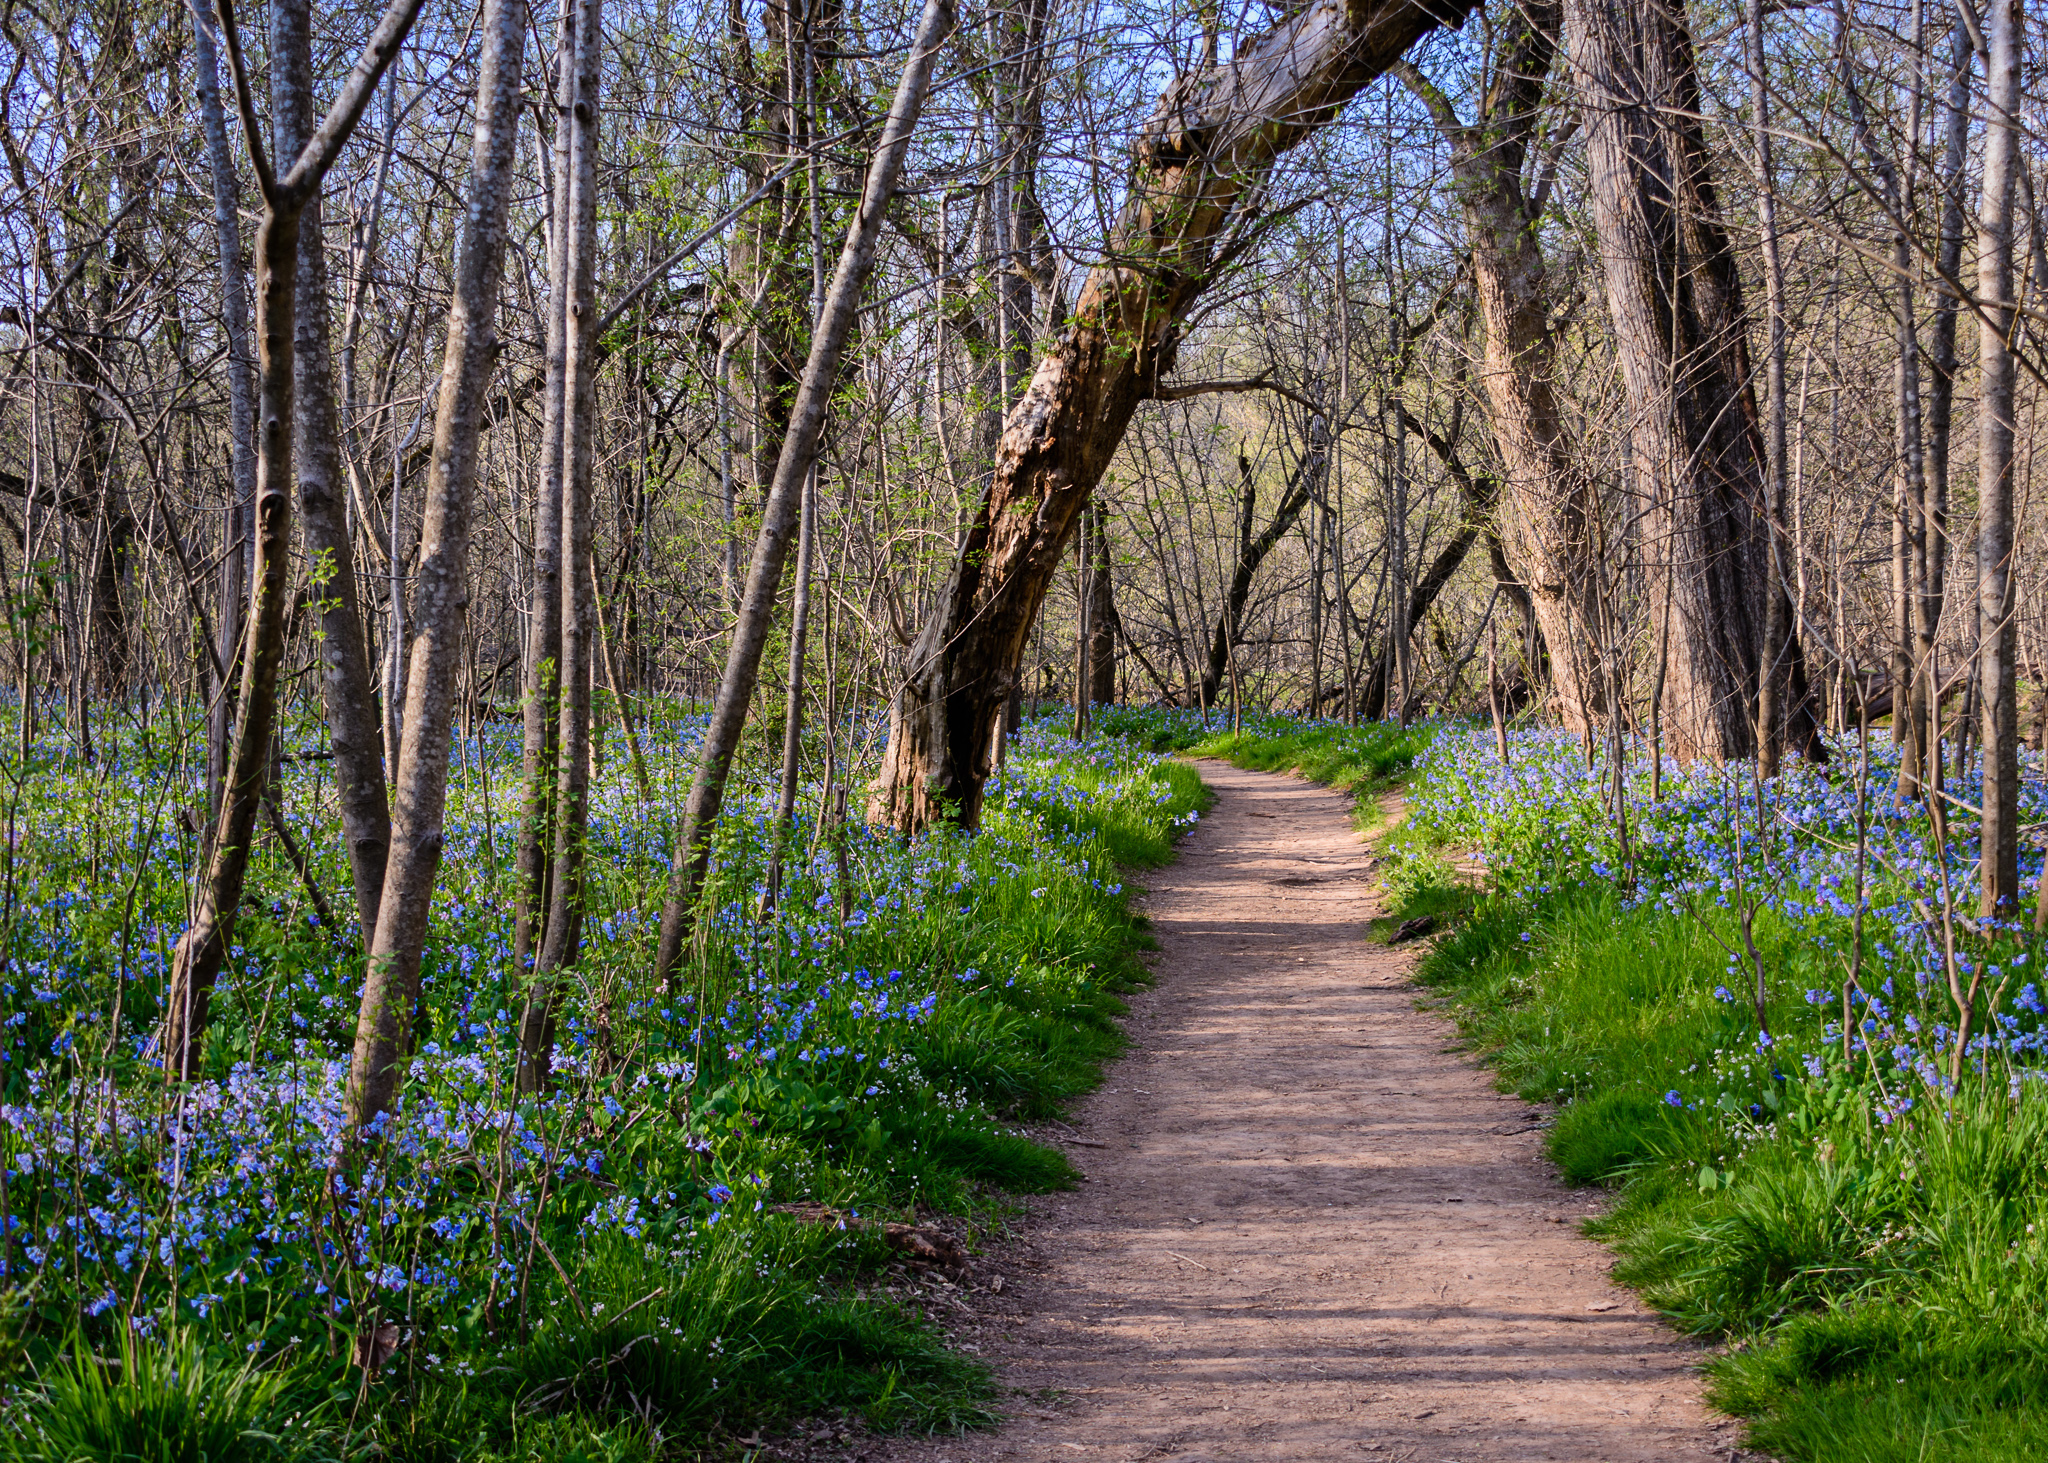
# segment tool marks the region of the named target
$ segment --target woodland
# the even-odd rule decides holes
[[[1389,925],[1433,934],[1418,971],[1505,1084],[1558,1111],[1549,1152],[1571,1182],[1612,1187],[1621,1273],[1679,1327],[1719,1341],[1708,1396],[1783,1458],[2017,1458],[2048,1447],[2048,1097],[2040,1085],[2048,543],[2030,524],[2048,325],[2048,144],[2036,95],[2048,33],[2014,0],[1291,0],[1244,7],[1058,0],[396,1],[0,0],[0,1321],[0,1458],[720,1458],[780,1427],[955,1431],[998,1420],[996,1385],[892,1279],[966,1263],[959,1245],[1075,1171],[1039,1133],[1120,1049],[1120,996],[1149,980],[1129,872],[1168,861],[1206,803],[1187,750],[1410,799],[1388,860]]]

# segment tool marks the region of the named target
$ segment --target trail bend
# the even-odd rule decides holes
[[[1132,999],[1131,1049],[1061,1132],[1087,1179],[1075,1192],[1032,1200],[1022,1239],[992,1255],[968,1290],[943,1298],[956,1339],[994,1362],[1007,1389],[1005,1426],[966,1438],[869,1439],[863,1456],[892,1463],[1165,1459],[1235,1463],[1385,1458],[1445,1463],[1643,1463],[1732,1458],[1734,1431],[1699,1400],[1699,1352],[1608,1281],[1609,1255],[1576,1229],[1598,1200],[1562,1187],[1540,1153],[1540,1113],[1496,1090],[1443,1017],[1416,1009],[1411,952],[1367,942],[1377,905],[1373,850],[1354,832],[1348,798],[1294,778],[1203,763],[1218,802],[1142,901],[1158,936],[1157,985]]]

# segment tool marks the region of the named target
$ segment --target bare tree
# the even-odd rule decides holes
[[[1311,420],[1309,441],[1286,483],[1272,518],[1263,530],[1254,533],[1258,485],[1251,461],[1240,446],[1238,461],[1242,489],[1237,520],[1237,554],[1213,635],[1199,689],[1199,703],[1204,709],[1214,704],[1224,679],[1231,649],[1241,638],[1245,607],[1259,567],[1321,490],[1320,475],[1327,464],[1328,434],[1321,416]]]
[[[250,334],[245,255],[240,234],[238,180],[221,97],[213,18],[201,0],[189,0],[194,32],[197,88],[213,192],[215,234],[218,242],[223,330],[227,340],[232,492],[224,522],[214,655],[217,675],[208,721],[208,818],[219,817],[234,723],[234,673],[248,591],[248,556],[253,536],[252,514],[257,465],[255,445],[255,356]]]
[[[375,928],[391,831],[381,730],[346,512],[329,332],[330,295],[318,188],[307,203],[300,229],[294,310],[293,461],[305,550],[322,626],[318,642],[323,698],[363,943],[366,950]],[[311,15],[309,6],[287,4],[270,10],[272,119],[278,157],[296,156],[306,144],[314,122]]]
[[[485,0],[472,162],[438,395],[432,462],[414,598],[414,634],[397,779],[393,842],[375,937],[370,948],[348,1087],[349,1120],[360,1128],[389,1107],[396,1095],[415,1006],[433,887],[441,856],[449,748],[469,603],[472,501],[488,383],[500,348],[496,322],[518,131],[522,53],[527,20],[525,0]]]
[[[563,569],[566,476],[575,407],[568,389],[570,342],[577,325],[570,305],[579,295],[571,261],[594,270],[594,252],[575,241],[578,220],[572,206],[576,177],[594,167],[597,119],[594,96],[586,104],[584,87],[596,87],[597,37],[588,34],[596,18],[592,4],[571,3],[562,5],[555,59],[555,126],[548,234],[548,291],[542,383],[544,400],[523,677],[522,822],[517,852],[514,957],[522,976],[539,956],[552,903],[560,761],[563,607],[581,587]],[[527,1017],[545,1024],[545,1009],[529,1000]],[[542,1035],[537,1028],[531,1039],[537,1047]]]
[[[1736,758],[1757,749],[1756,704],[1770,594],[1784,592],[1770,580],[1766,501],[1767,453],[1759,430],[1736,259],[1717,203],[1689,28],[1680,9],[1630,0],[1569,0],[1566,11],[1572,61],[1581,95],[1594,218],[1599,238],[1616,351],[1629,398],[1634,461],[1649,500],[1641,512],[1659,644],[1665,646],[1660,714],[1672,751],[1681,758]],[[1802,750],[1812,737],[1804,698],[1794,697],[1781,723]],[[1786,658],[1798,673],[1796,641]]]
[[[573,25],[573,91],[566,120],[572,131],[565,172],[558,173],[555,204],[565,230],[563,272],[549,302],[561,310],[549,327],[562,329],[561,400],[548,403],[560,415],[559,461],[547,464],[544,492],[559,493],[559,541],[554,558],[559,606],[553,614],[555,719],[552,735],[555,786],[549,806],[552,840],[545,873],[545,924],[537,941],[531,983],[521,1021],[519,1085],[533,1091],[547,1081],[553,1043],[556,977],[578,957],[583,913],[592,694],[595,660],[592,540],[596,370],[599,365],[595,292],[602,0],[576,0]]]
[[[690,915],[703,880],[733,758],[751,702],[806,479],[814,467],[842,355],[874,257],[884,217],[927,94],[936,54],[956,22],[951,0],[926,0],[906,62],[815,330],[750,563],[740,611],[675,851],[656,959],[657,976],[668,982],[679,962]]]
[[[1977,583],[1977,688],[1983,768],[1980,867],[1980,914],[2010,917],[2019,900],[2018,844],[2019,804],[2014,549],[2015,329],[2014,207],[2019,167],[2022,42],[2022,0],[1994,0],[1988,8],[1983,179],[1978,220],[1979,408]],[[1967,1024],[1957,1041],[1958,1054],[1967,1047]]]
[[[1562,5],[1549,0],[1512,11],[1473,124],[1464,124],[1448,96],[1411,63],[1403,61],[1394,72],[1426,105],[1450,146],[1452,172],[1464,222],[1486,346],[1482,383],[1508,505],[1501,516],[1509,561],[1516,568],[1551,656],[1551,672],[1565,729],[1582,738],[1606,710],[1606,686],[1598,668],[1599,576],[1592,548],[1595,484],[1558,398],[1555,310],[1539,233],[1564,143],[1577,124],[1568,122],[1546,149],[1542,138],[1543,94],[1556,52]]]
[[[1104,473],[1137,408],[1171,369],[1182,318],[1216,274],[1256,238],[1264,178],[1280,155],[1335,117],[1345,102],[1424,34],[1469,14],[1474,0],[1447,0],[1433,8],[1407,2],[1369,11],[1333,0],[1315,0],[1221,62],[1190,73],[1169,87],[1135,147],[1131,192],[1067,324],[1004,425],[994,473],[933,613],[911,649],[909,671],[893,702],[887,756],[870,814],[913,832],[950,815],[974,827],[1023,647],[1083,506]]]
[[[269,769],[285,631],[293,462],[294,318],[299,238],[303,215],[358,121],[417,13],[421,0],[392,0],[330,109],[281,176],[274,172],[261,135],[231,0],[218,0],[218,14],[247,144],[264,204],[257,245],[258,439],[254,597],[245,640],[237,733],[209,860],[193,919],[175,948],[167,996],[164,1066],[167,1077],[182,1081],[194,1075],[212,988],[230,944],[247,873],[251,843]],[[306,0],[280,0],[284,8],[306,9]]]

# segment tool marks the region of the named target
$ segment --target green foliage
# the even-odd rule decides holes
[[[458,1459],[521,1460],[570,1442],[591,1459],[661,1457],[658,1439],[685,1440],[743,1424],[757,1426],[826,1413],[854,1413],[874,1426],[953,1429],[986,1421],[987,1376],[980,1366],[950,1353],[912,1311],[832,1283],[881,1261],[885,1252],[872,1235],[770,1215],[753,1224],[721,1223],[674,1250],[613,1238],[590,1247],[575,1271],[576,1295],[532,1320],[526,1342],[427,1367],[411,1362],[420,1405],[393,1409],[378,1434],[393,1456],[428,1463]]]
[[[187,1327],[158,1342],[121,1332],[115,1357],[99,1357],[79,1336],[10,1402],[8,1423],[0,1428],[0,1461],[18,1463],[311,1463],[343,1457],[341,1426],[344,1415],[332,1396],[321,1396],[313,1373],[286,1365],[260,1367],[253,1356],[228,1357]]]
[[[1388,787],[1415,762],[1428,745],[1431,730],[1428,726],[1404,727],[1392,722],[1376,722],[1355,726],[1327,721],[1303,723],[1270,716],[1247,717],[1241,732],[1226,727],[1193,743],[1189,750],[1196,756],[1214,756],[1252,770],[1289,771],[1363,797]]]
[[[1650,805],[1636,766],[1632,827],[1622,840],[1606,800],[1610,774],[1554,733],[1521,734],[1504,763],[1486,737],[1443,727],[1415,740],[1428,765],[1410,788],[1410,821],[1386,838],[1388,926],[1433,914],[1439,930],[1417,973],[1510,1090],[1556,1107],[1547,1148],[1567,1181],[1617,1190],[1617,1208],[1592,1228],[1621,1252],[1616,1274],[1681,1327],[1725,1344],[1708,1369],[1711,1399],[1750,1421],[1750,1443],[1786,1460],[1844,1463],[2048,1457],[2048,1085],[2039,1080],[2040,1002],[2032,987],[1978,1040],[1963,1084],[1946,1080],[1940,985],[1916,987],[1917,951],[1933,950],[1928,830],[1895,798],[1883,838],[1893,883],[1871,893],[1850,1055],[1840,1025],[1856,792],[1840,775],[1794,774],[1765,795],[1709,768],[1665,773],[1664,802]],[[1268,717],[1204,738],[1155,715],[1133,729],[1151,741],[1371,791],[1416,755],[1396,728],[1345,729]],[[2041,944],[2007,934],[1970,949],[1991,974],[2031,972]],[[1945,849],[1951,880],[1964,880],[1970,850]],[[1888,806],[1881,782],[1865,806]]]
[[[1588,882],[1481,898],[1468,921],[1436,943],[1418,972],[1511,1087],[1527,1099],[1560,1103],[1547,1146],[1568,1181],[1619,1188],[1619,1208],[1596,1228],[1622,1252],[1616,1275],[1683,1328],[1731,1343],[1708,1369],[1714,1402],[1753,1421],[1751,1443],[1781,1457],[1840,1463],[2031,1457],[2048,1437],[2048,1248],[2048,1097],[2037,1083],[1967,1088],[1942,1109],[1923,1104],[1888,1121],[1876,1113],[1866,1067],[1785,1070],[1758,1049],[1748,1000],[1730,999],[1728,946],[1740,939],[1726,910],[1705,918],[1625,902],[1609,883]],[[1765,909],[1755,931],[1767,967],[1778,974],[1767,1009],[1775,1030],[1789,1028],[1799,1008],[1783,990],[1807,953],[1796,935]]]
[[[954,1430],[989,1420],[986,1369],[948,1350],[909,1292],[874,1283],[901,1260],[872,1222],[944,1213],[968,1242],[1026,1195],[1076,1181],[1066,1156],[1017,1130],[1091,1088],[1121,1044],[1121,994],[1147,978],[1120,870],[1165,862],[1206,796],[1195,771],[1107,738],[1079,744],[1038,726],[1018,736],[977,836],[937,829],[913,845],[858,825],[817,834],[817,784],[807,785],[778,906],[762,908],[776,769],[766,760],[739,768],[695,944],[674,989],[652,984],[650,956],[673,809],[693,773],[697,708],[660,707],[640,725],[658,799],[642,798],[623,755],[593,781],[589,912],[575,978],[563,993],[555,1084],[539,1097],[511,1092],[512,1040],[526,991],[509,953],[518,728],[459,744],[406,1102],[376,1142],[347,1148],[330,1191],[327,1166],[363,965],[349,926],[348,874],[318,761],[288,764],[282,797],[344,928],[313,924],[299,873],[268,839],[253,852],[250,892],[213,1005],[204,1082],[167,1091],[146,1048],[195,847],[176,801],[191,787],[192,708],[167,703],[87,767],[38,746],[31,774],[6,783],[18,837],[0,846],[0,930],[14,962],[0,977],[0,1151],[14,1243],[0,1252],[1,1459],[383,1456],[423,1460],[635,1460],[697,1455],[737,1432],[833,1414],[878,1428]],[[370,1376],[349,1363],[365,1334],[383,1334],[391,1354]],[[101,1093],[117,1096],[118,1143],[101,1124]],[[319,740],[310,722],[286,729],[287,747]],[[781,1212],[851,1214],[844,1228]],[[83,1110],[88,1138],[74,1153],[69,1124]]]
[[[1388,785],[1426,750],[1436,728],[1429,723],[1406,727],[1393,722],[1370,722],[1355,726],[1333,720],[1306,721],[1277,713],[1247,711],[1234,723],[1229,708],[1215,707],[1206,716],[1193,709],[1133,706],[1103,708],[1095,714],[1097,729],[1154,752],[1187,752],[1197,756],[1215,757],[1249,769],[1291,771],[1341,789],[1362,791]]]

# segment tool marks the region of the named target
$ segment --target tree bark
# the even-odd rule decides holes
[[[789,623],[789,658],[785,685],[782,754],[775,821],[765,881],[764,908],[772,908],[779,896],[788,842],[791,837],[801,771],[805,714],[805,675],[811,611],[820,474],[815,462],[805,481],[798,512],[796,562]],[[801,93],[805,102],[799,130],[792,129],[809,153],[806,194],[812,283],[808,314],[814,322],[822,314],[824,289],[823,264],[824,246],[821,167],[817,150],[820,136],[816,58],[815,3],[805,6]]]
[[[224,516],[215,656],[221,671],[209,715],[208,752],[209,818],[219,818],[231,750],[236,702],[232,677],[249,593],[248,574],[257,463],[255,443],[255,354],[251,339],[245,256],[239,230],[239,188],[221,95],[213,19],[200,0],[189,0],[194,29],[197,88],[213,189],[214,223],[219,255],[223,332],[227,342],[231,457],[229,502]]]
[[[1844,0],[1835,0],[1835,42],[1840,83],[1855,138],[1878,180],[1878,194],[1891,223],[1891,270],[1894,277],[1893,313],[1895,346],[1894,405],[1893,633],[1890,657],[1894,697],[1893,731],[1901,754],[1900,785],[1908,795],[1914,795],[1923,776],[1939,783],[1939,714],[1920,698],[1931,689],[1933,640],[1931,625],[1922,624],[1929,549],[1925,509],[1927,489],[1923,439],[1915,264],[1907,214],[1914,204],[1892,158],[1887,155],[1869,121],[1850,48],[1850,15]],[[1917,133],[1918,71],[1909,108]]]
[[[1916,609],[1914,614],[1916,686],[1907,711],[1893,713],[1894,723],[1911,716],[1914,744],[1932,747],[1935,741],[1935,638],[1944,612],[1954,387],[1958,364],[1956,346],[1959,302],[1950,290],[1937,290],[1929,332],[1926,442],[1918,519],[1923,547],[1915,574]],[[1964,173],[1969,141],[1972,50],[1967,25],[1958,17],[1951,31],[1951,83],[1942,109],[1943,151],[1936,178],[1942,196],[1935,269],[1940,280],[1957,280],[1960,275],[1965,228]]]
[[[316,641],[324,708],[333,751],[337,793],[357,903],[358,927],[366,950],[374,933],[390,836],[390,819],[375,684],[370,670],[351,538],[344,509],[339,427],[331,366],[328,284],[318,190],[307,205],[300,231],[295,304],[293,456],[304,547],[317,595],[322,630]],[[310,8],[287,3],[272,10],[272,86],[273,128],[278,156],[296,156],[314,127]]]
[[[1769,592],[1783,592],[1771,583],[1766,525],[1766,458],[1753,394],[1737,265],[1715,196],[1689,29],[1682,11],[1657,0],[1567,0],[1566,15],[1573,66],[1582,102],[1593,209],[1640,479],[1650,485],[1638,530],[1661,557],[1647,563],[1660,643],[1668,647],[1659,719],[1676,757],[1720,760],[1746,755],[1756,748],[1754,710]],[[1810,724],[1810,714],[1790,707],[1793,724]],[[1554,659],[1563,652],[1555,637],[1545,636]]]
[[[420,970],[434,880],[442,854],[448,758],[469,598],[471,508],[486,391],[499,347],[496,318],[515,165],[526,10],[524,0],[486,0],[472,164],[437,404],[434,444],[414,594],[414,629],[396,788],[392,848],[364,985],[348,1091],[350,1122],[360,1129],[390,1107],[397,1093],[418,994]]]
[[[1786,704],[1787,648],[1793,626],[1782,553],[1785,511],[1789,496],[1785,359],[1784,276],[1777,226],[1777,203],[1764,42],[1764,0],[1745,0],[1745,39],[1751,82],[1752,144],[1756,152],[1759,227],[1766,301],[1764,448],[1765,452],[1764,531],[1766,561],[1765,622],[1757,691],[1759,777],[1775,776],[1784,741],[1778,726]],[[1617,781],[1617,807],[1623,786]]]
[[[521,828],[515,859],[514,970],[526,978],[542,944],[550,901],[558,757],[562,592],[563,455],[571,284],[569,272],[570,205],[579,135],[576,101],[582,77],[578,45],[580,4],[561,6],[555,60],[556,123],[548,241],[549,292],[546,305],[543,422],[534,517],[534,543],[522,692],[523,731]]]
[[[2017,845],[2019,806],[2014,549],[2014,444],[2015,364],[2011,341],[2015,323],[2014,206],[2019,158],[2020,75],[2023,41],[2020,0],[1993,0],[1989,7],[1983,180],[1977,233],[1980,391],[1979,411],[1977,581],[1978,654],[1977,672],[1982,774],[1980,869],[1980,915],[2012,918],[2019,896]],[[1966,1048],[1968,1015],[1965,1011],[1957,1052]]]
[[[704,879],[727,780],[753,694],[806,477],[814,467],[839,366],[873,262],[884,216],[924,103],[938,49],[955,24],[951,0],[927,0],[816,328],[751,558],[740,611],[677,842],[657,952],[656,975],[665,982],[672,980],[695,901]]]
[[[787,664],[781,762],[772,845],[766,877],[766,906],[771,908],[779,897],[787,845],[792,834],[801,769],[804,720],[805,676],[814,571],[816,517],[819,476],[815,466],[806,479],[798,512],[796,563],[789,623],[789,656]]]
[[[1090,562],[1088,624],[1085,652],[1089,665],[1088,682],[1090,699],[1096,705],[1112,704],[1116,698],[1116,668],[1117,618],[1108,534],[1109,511],[1099,503],[1092,506],[1092,544],[1088,553]],[[1006,730],[1012,729],[1006,713]]]
[[[1169,87],[1136,145],[1130,193],[1068,322],[1005,424],[990,485],[964,538],[944,590],[909,656],[907,677],[894,698],[886,759],[870,813],[910,833],[949,816],[972,828],[979,820],[995,734],[1028,636],[1081,511],[1121,441],[1133,413],[1170,367],[1180,323],[1195,300],[1254,236],[1261,183],[1278,156],[1335,118],[1344,103],[1425,33],[1462,22],[1477,0],[1312,1],[1220,63],[1192,72]]]
[[[796,268],[802,219],[792,188],[779,176],[799,155],[799,93],[791,69],[800,44],[796,0],[766,5],[762,17],[772,49],[758,64],[749,47],[741,6],[732,4],[729,30],[741,131],[760,145],[745,154],[742,166],[751,180],[769,189],[752,225],[735,231],[729,257],[729,273],[740,289],[746,348],[729,356],[727,369],[738,376],[747,394],[751,473],[755,490],[764,496],[769,491],[796,392],[806,290]]]
[[[1559,404],[1555,386],[1557,342],[1550,323],[1553,303],[1538,232],[1549,186],[1547,165],[1529,185],[1524,180],[1537,132],[1545,83],[1555,59],[1561,0],[1542,0],[1509,15],[1496,68],[1473,125],[1462,123],[1447,96],[1407,62],[1395,74],[1426,103],[1451,148],[1453,175],[1464,219],[1485,344],[1482,381],[1508,510],[1500,515],[1507,554],[1520,569],[1527,605],[1548,644],[1561,721],[1579,739],[1606,715],[1606,690],[1592,630],[1599,620],[1599,589],[1592,548],[1593,483]]]
[[[422,0],[393,0],[318,129],[279,178],[263,146],[231,0],[216,0],[245,137],[265,204],[258,235],[258,448],[254,594],[244,646],[239,728],[224,782],[225,792],[192,922],[174,950],[166,997],[164,1071],[170,1080],[188,1080],[195,1072],[212,989],[231,942],[269,767],[285,628],[293,471],[294,312],[300,220],[353,129],[417,13]],[[281,4],[303,9],[305,0],[280,0]]]
[[[556,200],[566,219],[565,347],[561,409],[559,589],[555,779],[546,918],[521,1023],[518,1083],[521,1091],[537,1091],[549,1078],[555,1021],[557,973],[575,963],[580,947],[586,850],[593,672],[593,476],[597,355],[595,284],[597,173],[601,63],[601,0],[576,0],[575,91],[571,110],[574,129],[567,191]]]

